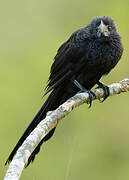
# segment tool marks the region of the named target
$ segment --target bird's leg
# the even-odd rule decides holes
[[[109,87],[98,81],[97,83],[98,87],[96,88],[102,88],[104,92],[104,97],[102,101],[100,99],[100,102],[104,102],[106,100],[110,93],[109,91]]]
[[[88,93],[89,97],[89,103],[88,101],[89,105],[89,109],[91,107],[92,103],[93,95],[96,99],[96,95],[92,92],[93,91],[87,90],[76,80],[74,80],[74,84],[81,90],[77,93],[81,93],[84,92]]]

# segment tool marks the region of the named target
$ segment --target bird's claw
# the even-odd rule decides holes
[[[104,92],[104,96],[102,100],[99,99],[99,100],[101,103],[105,101],[108,97],[110,93],[109,88],[109,87],[105,85],[100,82],[97,83],[98,85],[97,89],[98,88],[102,88]]]
[[[92,92],[93,91],[87,90],[76,80],[74,80],[74,84],[81,90],[77,93],[83,93],[84,92],[88,93],[89,97],[89,100],[87,104],[89,104],[89,109],[91,107],[93,98],[94,96],[96,99],[96,95]]]
[[[89,101],[86,103],[89,104],[89,109],[92,105],[92,101],[94,96],[96,99],[96,96],[92,91],[84,89],[82,89],[77,93],[83,93],[84,92],[88,93],[89,97]]]
[[[94,96],[96,99],[96,96],[93,92],[89,90],[87,93],[89,94],[89,100],[88,105],[89,103],[89,109],[91,107],[93,98]]]

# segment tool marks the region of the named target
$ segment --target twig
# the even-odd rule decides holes
[[[48,112],[45,119],[43,119],[33,131],[27,138],[22,145],[18,150],[15,156],[8,169],[5,177],[4,180],[18,180],[20,177],[23,169],[29,157],[33,151],[39,143],[48,133],[50,131],[58,124],[58,122],[68,114],[76,107],[86,102],[88,103],[89,99],[89,95],[86,93],[79,93],[81,94],[77,94],[68,100],[63,104],[59,106],[56,110]],[[125,79],[117,83],[115,83],[109,86],[110,94],[110,96],[117,94],[120,94],[121,92],[125,92],[129,91],[129,79]],[[104,95],[104,91],[100,88],[98,88],[93,91],[95,94],[97,99],[99,99],[103,97]],[[95,100],[95,97],[93,97],[93,100]]]

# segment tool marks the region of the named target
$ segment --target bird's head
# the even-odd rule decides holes
[[[115,24],[113,20],[109,17],[108,16],[105,16],[101,17],[97,17],[92,20],[88,25],[87,27],[89,31],[90,38],[105,38],[105,39],[115,35],[118,35],[117,29]]]

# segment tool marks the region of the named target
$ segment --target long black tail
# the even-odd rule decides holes
[[[47,112],[55,109],[61,104],[67,100],[68,98],[72,96],[74,92],[70,93],[66,92],[64,94],[64,90],[65,91],[63,87],[59,87],[55,90],[53,90],[41,108],[29,125],[22,136],[21,137],[11,153],[8,158],[5,164],[5,165],[9,163],[13,158],[16,153],[16,152],[23,143],[24,141],[28,136],[35,128],[39,123],[41,120],[45,118]],[[35,149],[29,158],[26,167],[31,163],[29,162],[33,162],[35,158],[35,156],[40,150],[40,146],[41,146],[43,142],[47,141],[53,134],[55,130],[55,128],[54,128],[46,135]]]

